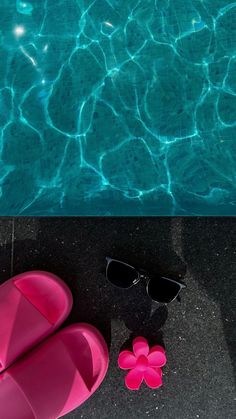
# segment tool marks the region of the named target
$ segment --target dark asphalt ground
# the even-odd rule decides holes
[[[103,334],[110,348],[110,365],[108,373],[100,389],[79,409],[66,417],[70,418],[99,419],[143,419],[147,418],[176,419],[232,419],[236,417],[236,218],[230,218],[14,218],[0,218],[0,269],[2,282],[14,275],[27,270],[40,269],[51,271],[61,276],[70,287],[74,297],[74,308],[67,322],[86,321],[98,327]],[[188,288],[182,292],[182,301],[173,303],[167,308],[154,306],[146,295],[144,286],[140,284],[128,291],[117,291],[108,284],[101,273],[106,255],[122,259],[136,266],[142,266],[151,272],[183,278]],[[162,343],[166,349],[168,362],[164,370],[163,387],[155,392],[143,386],[139,392],[130,392],[123,386],[124,373],[117,368],[117,358],[121,347],[129,348],[131,336],[145,335],[151,342]]]

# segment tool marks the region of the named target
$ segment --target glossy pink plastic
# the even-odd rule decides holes
[[[0,418],[9,419],[15,418],[24,419],[55,419],[68,413],[80,405],[93,394],[104,379],[108,366],[108,352],[106,344],[100,333],[93,327],[86,324],[78,323],[61,330],[41,344],[0,375]]]
[[[7,368],[25,353],[55,331],[63,322],[67,317],[71,310],[72,304],[72,296],[70,290],[62,280],[55,275],[42,271],[33,271],[21,274],[7,281],[0,286],[0,317],[1,321],[0,334],[0,372]]]
[[[131,390],[138,390],[143,382],[144,381],[148,387],[155,389],[162,385],[162,372],[161,368],[166,364],[166,357],[165,353],[164,348],[159,345],[156,345],[151,348],[150,349],[147,340],[143,337],[139,336],[133,340],[133,352],[126,350],[122,351],[119,355],[118,364],[120,368],[126,370],[130,370],[126,376],[125,381],[126,387]]]

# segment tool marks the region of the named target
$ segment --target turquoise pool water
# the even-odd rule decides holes
[[[1,141],[0,164],[0,214],[63,215],[184,215],[225,215],[236,214],[236,3],[223,0],[35,0],[28,1],[1,0],[0,7],[0,129]]]

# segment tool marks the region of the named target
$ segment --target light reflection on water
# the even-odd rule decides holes
[[[1,191],[0,214],[38,214],[110,215],[235,214],[236,196],[236,141],[236,57],[236,5],[222,0],[194,2],[190,0],[142,1],[136,0],[39,1],[2,0],[0,7],[0,124],[1,146],[0,181]]]

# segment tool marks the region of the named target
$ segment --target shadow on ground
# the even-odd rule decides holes
[[[234,378],[236,383],[236,219],[230,218],[219,219],[209,218],[189,218],[182,221],[182,249],[184,258],[194,278],[206,292],[210,299],[216,302],[221,311],[221,318],[225,336],[234,372]]]

